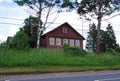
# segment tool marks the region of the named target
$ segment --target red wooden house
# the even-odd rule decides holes
[[[51,31],[50,31],[47,33],[43,35],[44,43],[44,47],[47,48],[63,48],[61,47],[65,44],[69,44],[70,46],[74,46],[78,47],[83,48],[83,40],[85,39],[81,34],[80,36],[80,32],[79,34],[71,25],[70,26],[67,22],[59,26]]]

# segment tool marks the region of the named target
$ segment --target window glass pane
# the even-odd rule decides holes
[[[70,46],[74,46],[74,40],[72,39],[70,39]]]
[[[63,45],[66,44],[68,44],[68,39],[63,39]]]
[[[63,27],[63,33],[67,33],[67,28],[65,27]]]
[[[50,45],[54,45],[54,38],[52,37],[51,36],[49,41]]]
[[[61,39],[60,38],[56,38],[56,45],[61,46]]]
[[[80,41],[78,40],[75,41],[75,46],[79,47],[80,45]]]

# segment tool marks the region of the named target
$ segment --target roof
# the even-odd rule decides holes
[[[13,37],[8,36],[7,39],[7,43],[10,43],[12,41]]]
[[[46,32],[42,35],[45,36],[47,34],[48,34],[60,27],[65,26],[63,25],[67,25],[74,30],[77,34],[83,38],[84,41],[86,39],[76,30],[68,23],[66,22],[62,24],[51,30],[47,32],[45,31]]]

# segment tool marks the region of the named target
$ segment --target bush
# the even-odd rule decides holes
[[[17,33],[13,38],[11,42],[9,44],[9,48],[20,50],[24,50],[30,48],[29,43],[28,44],[29,40],[26,34],[21,30],[22,31],[17,32]]]
[[[87,53],[85,50],[81,49],[78,47],[70,47],[70,46],[65,44],[63,47],[63,48],[65,52],[68,56],[85,56]]]
[[[113,55],[117,55],[118,54],[115,49],[109,48],[109,50],[108,48],[106,52],[109,54]]]
[[[116,52],[120,53],[120,47],[116,47],[115,50]]]

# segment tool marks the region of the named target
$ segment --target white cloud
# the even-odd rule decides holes
[[[2,35],[0,35],[0,43],[1,43],[7,39],[6,36]]]
[[[4,2],[11,3],[14,1],[12,0],[0,0],[0,3]]]
[[[19,32],[19,27],[15,25],[11,25],[10,27],[9,36],[14,36],[15,35],[18,30]]]
[[[81,1],[81,0],[77,0],[79,4]]]

